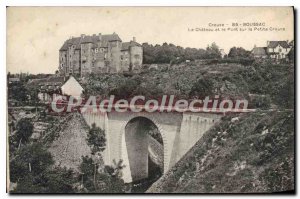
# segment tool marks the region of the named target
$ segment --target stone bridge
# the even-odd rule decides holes
[[[83,116],[88,125],[94,123],[99,127],[105,130],[107,140],[105,152],[103,152],[104,164],[111,165],[114,159],[117,161],[121,159],[126,167],[124,168],[123,175],[125,182],[129,182],[134,181],[148,177],[148,147],[147,138],[144,136],[134,136],[134,132],[127,132],[126,127],[129,122],[133,120],[138,121],[143,118],[147,120],[158,128],[160,134],[163,140],[163,173],[166,173],[191,147],[202,137],[205,132],[217,122],[218,122],[223,115],[214,113],[198,113],[186,112],[182,113],[178,112],[150,112],[132,112],[128,111],[126,112],[109,112],[103,113],[99,112],[95,113],[90,112],[82,113]],[[126,134],[130,135],[129,137],[124,135]]]

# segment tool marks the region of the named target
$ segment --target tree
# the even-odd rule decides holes
[[[92,125],[92,128],[88,131],[87,140],[88,144],[92,149],[92,154],[94,154],[98,152],[102,152],[105,149],[106,143],[105,131],[98,127],[97,128],[94,122]]]
[[[41,174],[48,167],[54,163],[54,162],[50,153],[44,148],[42,144],[38,143],[33,143],[33,144],[25,146],[20,150],[17,152],[13,159],[11,159],[10,164],[10,180],[13,182],[18,182],[18,181],[26,179],[29,175],[33,175],[35,176]]]
[[[128,99],[133,96],[134,91],[136,90],[139,85],[139,82],[133,79],[126,79],[124,83],[120,83],[122,84],[118,86],[118,87],[114,89],[109,92],[109,95],[113,95],[117,98],[115,99]]]
[[[292,48],[289,52],[287,56],[288,56],[290,62],[294,62],[294,47],[292,47]]]
[[[82,157],[82,162],[80,166],[80,169],[82,173],[82,181],[83,185],[86,190],[86,192],[93,193],[120,193],[124,192],[125,185],[123,180],[121,178],[121,171],[124,167],[122,164],[122,160],[117,163],[115,162],[113,166],[105,166],[105,170],[101,171],[100,170],[101,165],[96,162],[90,157],[84,156],[86,157]]]
[[[221,53],[218,46],[217,46],[215,42],[213,42],[210,46],[208,45],[206,49],[206,58],[210,59],[217,58],[221,58]]]
[[[16,126],[16,132],[14,136],[15,136],[15,140],[17,140],[19,144],[19,148],[22,143],[27,143],[29,140],[33,132],[33,125],[30,120],[30,119],[27,118],[23,118],[19,120]]]
[[[123,160],[119,160],[117,163],[115,159],[113,161],[113,165],[111,166],[105,166],[105,170],[109,175],[113,177],[117,177],[121,178],[122,176],[122,171],[125,166],[123,164]]]
[[[232,47],[229,52],[228,55],[229,58],[249,58],[251,53],[249,52],[251,51],[246,51],[244,48],[240,47]]]
[[[8,97],[9,99],[13,99],[20,102],[26,102],[27,100],[27,90],[23,84],[22,82],[14,82],[16,83],[12,83],[8,85]]]
[[[194,84],[191,89],[190,94],[189,92],[190,97],[196,96],[200,97],[204,97],[209,96],[213,94],[213,83],[210,79],[206,78],[199,78]]]

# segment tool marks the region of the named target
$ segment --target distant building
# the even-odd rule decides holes
[[[288,59],[288,57],[287,56],[293,46],[293,42],[292,40],[289,44],[288,41],[267,41],[267,47],[256,47],[255,45],[251,52],[254,58],[269,58],[277,60]]]
[[[227,55],[224,50],[225,49],[220,49],[221,57],[222,59],[227,56]]]
[[[28,81],[27,86],[30,88],[37,88],[38,90],[38,99],[42,102],[46,103],[52,101],[53,95],[54,94],[61,93],[60,88],[63,84],[65,81],[65,77],[61,76],[62,77],[52,76],[51,77],[39,79],[33,79]]]
[[[78,75],[82,77],[90,74],[109,73],[133,71],[139,71],[142,65],[143,57],[143,50],[141,45],[137,43],[135,37],[133,37],[133,40],[129,42],[122,42],[121,38],[115,33],[106,35],[102,35],[101,33],[97,35],[87,36],[83,34],[79,37],[73,37],[65,41],[59,51],[59,71],[61,75],[67,76],[71,74]]]
[[[257,47],[255,46],[252,50],[251,52],[254,58],[267,58],[266,47]]]
[[[267,41],[267,52],[270,58],[277,59],[286,59],[289,52],[291,48],[287,41]]]
[[[36,80],[40,82],[38,83],[39,87],[39,90],[38,97],[40,101],[45,103],[50,102],[52,101],[53,97],[53,95],[56,95],[61,92],[60,89],[60,88],[63,84],[65,81],[65,77],[60,77],[52,76],[54,77],[49,77],[45,79]]]

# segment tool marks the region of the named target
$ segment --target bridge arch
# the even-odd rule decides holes
[[[167,172],[168,170],[168,159],[169,161],[168,145],[169,143],[164,129],[160,123],[158,122],[153,114],[146,114],[142,112],[138,113],[132,114],[123,122],[121,129],[121,131],[119,134],[118,141],[119,149],[118,153],[120,157],[121,160],[122,158],[122,142],[123,136],[125,136],[126,131],[126,127],[128,123],[129,123],[133,120],[138,118],[140,118],[138,117],[147,119],[153,123],[157,128],[162,138],[163,142],[163,173]]]

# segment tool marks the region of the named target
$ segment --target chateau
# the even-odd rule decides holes
[[[133,40],[129,42],[123,42],[116,33],[104,35],[100,33],[98,35],[94,34],[90,36],[82,34],[81,37],[72,37],[64,42],[62,46],[59,51],[59,73],[62,75],[67,76],[71,74],[76,75],[83,77],[89,74],[109,73],[113,73],[135,71],[139,71],[142,65],[143,57],[143,49],[141,45],[137,43],[135,37],[133,37]]]

